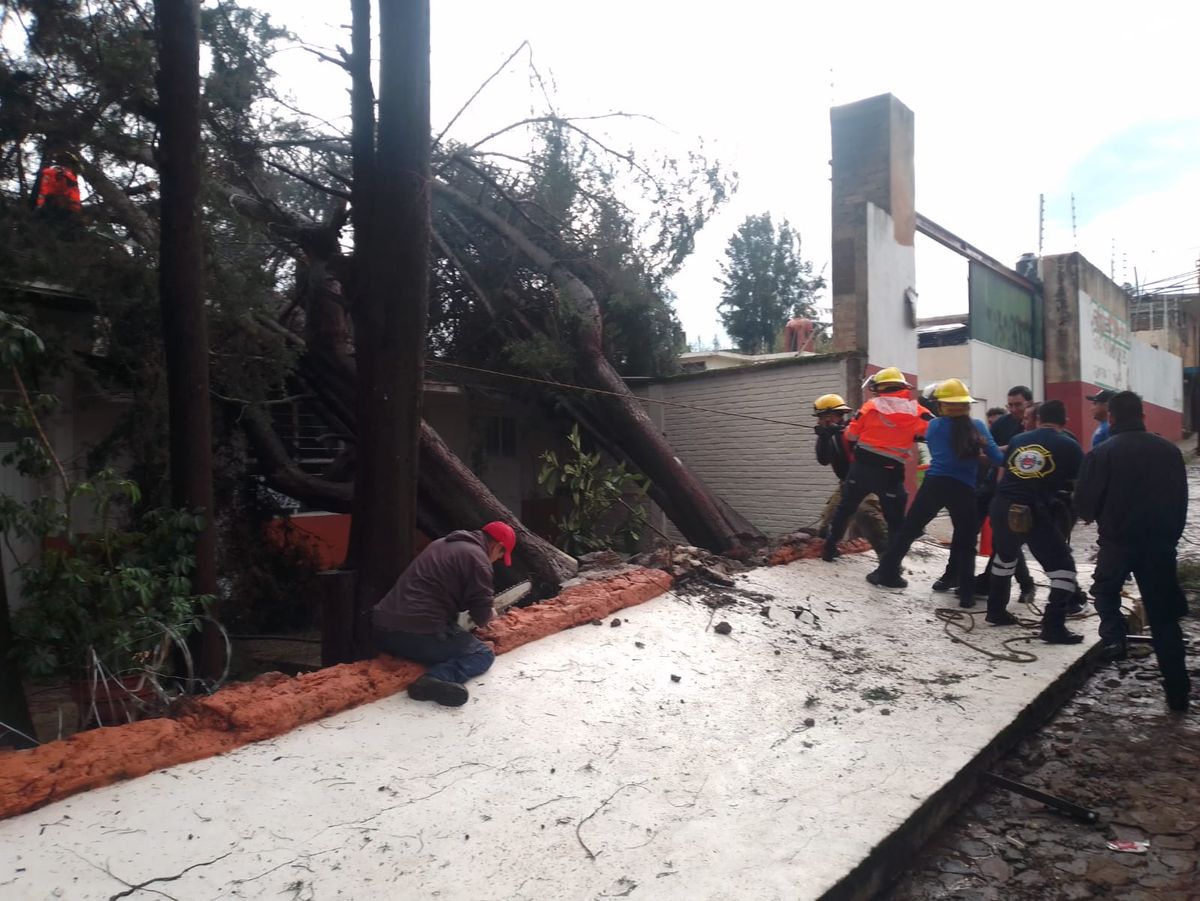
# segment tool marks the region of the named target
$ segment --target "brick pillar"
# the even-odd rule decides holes
[[[868,371],[885,366],[897,366],[916,378],[916,337],[905,299],[906,289],[915,288],[914,118],[912,112],[889,93],[831,109],[832,147],[832,276],[834,349],[864,352]]]

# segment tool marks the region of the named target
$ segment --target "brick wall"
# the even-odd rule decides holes
[[[672,377],[637,391],[640,395],[722,411],[730,411],[791,423],[795,425],[758,421],[650,403],[648,410],[682,460],[715,492],[767,534],[780,534],[815,522],[836,481],[831,470],[816,463],[811,411],[812,400],[825,393],[840,393],[853,405],[858,394],[857,385],[850,386],[851,373],[861,371],[862,360],[855,354],[830,354],[725,370]]]

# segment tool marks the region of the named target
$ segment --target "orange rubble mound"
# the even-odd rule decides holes
[[[823,539],[814,539],[798,544],[789,544],[781,546],[771,554],[768,560],[768,565],[774,566],[787,564],[800,559],[813,559],[821,556],[825,543]],[[838,547],[842,554],[861,553],[871,549],[870,543],[865,539],[853,539],[838,543]]]
[[[399,692],[424,672],[424,666],[382,655],[376,659],[335,666],[293,677],[271,672],[249,682],[227,686],[211,696],[187,701],[175,716],[92,730],[27,751],[0,752],[0,819],[23,813],[79,792],[233,750],[242,745],[278,736],[302,725]],[[510,610],[477,634],[500,654],[537,639],[644,602],[668,590],[673,578],[663,571],[640,569],[570,587],[554,598],[527,608]]]

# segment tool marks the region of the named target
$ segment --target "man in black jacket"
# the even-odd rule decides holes
[[[504,522],[490,522],[478,531],[456,531],[429,544],[403,572],[395,584],[373,608],[372,614],[376,646],[390,654],[428,665],[431,669],[409,686],[408,693],[414,700],[431,700],[445,706],[461,706],[469,699],[464,682],[487,671],[495,659],[492,649],[458,626],[459,613],[468,612],[477,626],[484,626],[494,617],[493,592],[493,564],[502,559],[510,566],[516,541],[514,530]]]
[[[1129,390],[1115,393],[1109,400],[1110,436],[1087,456],[1076,485],[1074,500],[1078,518],[1098,524],[1100,545],[1092,591],[1100,618],[1100,634],[1111,656],[1120,660],[1127,654],[1126,623],[1120,609],[1122,589],[1129,574],[1135,575],[1146,611],[1169,708],[1180,712],[1188,710],[1190,686],[1179,619],[1188,609],[1177,575],[1176,547],[1186,523],[1188,489],[1185,467],[1180,451],[1169,441],[1146,431],[1141,397]]]

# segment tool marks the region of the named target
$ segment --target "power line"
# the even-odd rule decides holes
[[[776,424],[799,428],[809,428],[812,424],[792,422],[730,411],[713,409],[690,404],[605,390],[492,370],[444,361],[430,360],[427,365],[448,367],[569,390],[625,398],[723,416]]]

